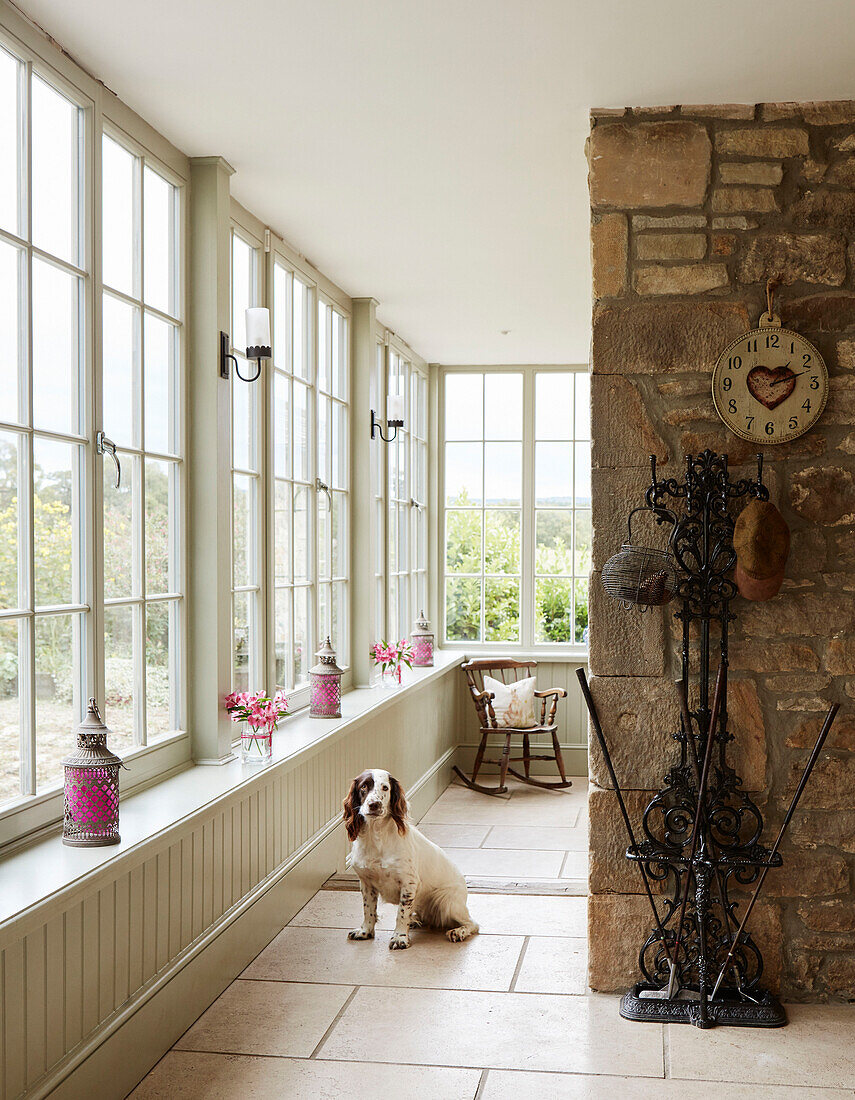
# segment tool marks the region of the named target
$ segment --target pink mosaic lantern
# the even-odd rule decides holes
[[[63,843],[70,846],[91,847],[119,844],[119,768],[123,766],[121,759],[107,748],[106,741],[109,730],[103,723],[95,699],[90,699],[87,717],[77,730],[77,750],[63,761],[65,780],[64,787],[65,801]]]
[[[316,654],[320,661],[309,670],[311,688],[310,705],[310,717],[319,718],[341,718],[341,678],[344,671],[336,664],[336,655],[329,636]]]
[[[422,610],[419,615],[411,635],[411,642],[413,650],[413,667],[430,667],[434,665],[434,634],[430,629],[430,624]]]

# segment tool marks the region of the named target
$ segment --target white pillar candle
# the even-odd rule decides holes
[[[388,394],[386,403],[387,423],[396,422],[403,423],[404,417],[404,397],[399,395]]]
[[[256,357],[250,354],[250,349],[270,349],[271,344],[270,331],[270,322],[269,309],[262,307],[251,307],[246,310],[246,330],[247,352],[248,356]]]

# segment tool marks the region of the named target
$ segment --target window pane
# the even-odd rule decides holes
[[[34,257],[33,264],[33,379],[34,426],[58,432],[77,433],[80,427],[79,404],[80,349],[79,342],[79,311],[80,279]]]
[[[574,572],[578,575],[587,576],[591,566],[592,524],[592,514],[589,509],[575,511],[575,537]]]
[[[397,529],[397,508],[391,507],[389,512],[387,532],[388,561],[389,573],[397,571],[399,569],[397,555],[398,546]]]
[[[160,453],[177,453],[179,449],[176,427],[178,422],[175,379],[178,332],[174,326],[150,314],[146,314],[145,321],[145,449]]]
[[[487,510],[485,514],[485,540],[484,569],[486,573],[516,574],[520,573],[520,511],[501,511]]]
[[[253,686],[249,684],[250,667],[249,593],[244,592],[233,594],[233,667],[232,686],[234,691],[247,691]]]
[[[293,686],[297,686],[305,682],[307,678],[307,671],[310,666],[309,639],[308,590],[304,588],[296,588],[294,592],[294,647]]]
[[[273,282],[273,309],[272,313],[273,329],[273,360],[276,368],[291,373],[290,338],[290,287],[291,273],[277,261],[274,265]]]
[[[23,317],[25,298],[23,282],[24,256],[18,249],[0,241],[0,419],[13,423],[22,423],[20,401],[19,380],[23,374],[22,368],[23,334],[24,325]]]
[[[36,730],[37,734],[36,773],[38,791],[60,786],[63,776],[61,761],[68,754],[70,736],[81,720],[81,673],[78,656],[82,651],[81,633],[82,615],[40,615],[34,622],[35,643]]]
[[[333,394],[345,401],[347,397],[349,330],[348,321],[344,316],[333,311],[334,356],[333,361]]]
[[[103,421],[105,433],[120,446],[132,447],[138,444],[137,415],[138,403],[135,399],[135,366],[138,356],[138,310],[124,302],[105,294],[102,300],[103,354]]]
[[[279,478],[289,478],[291,473],[291,442],[289,392],[291,383],[288,377],[276,371],[274,375],[274,404],[273,421],[274,475]]]
[[[448,578],[446,582],[446,635],[449,641],[480,641],[481,581],[476,578]]]
[[[236,587],[252,584],[251,571],[252,478],[244,475],[234,475],[233,482],[233,582]]]
[[[347,489],[347,466],[348,462],[347,437],[347,407],[336,402],[332,406],[333,421],[332,428],[332,484],[334,488]]]
[[[47,606],[79,602],[74,583],[74,566],[78,527],[78,487],[82,447],[36,437],[33,442],[34,452],[34,490],[35,606]]]
[[[318,385],[326,393],[331,392],[331,346],[329,329],[330,325],[330,308],[324,303],[319,301],[318,306]]]
[[[485,438],[497,440],[522,440],[522,411],[523,397],[522,374],[498,373],[485,375]]]
[[[576,443],[575,448],[574,492],[575,498],[575,504],[588,507],[591,503],[591,447],[589,443]]]
[[[319,638],[324,638],[331,633],[330,610],[330,593],[331,586],[328,584],[322,584],[318,586],[318,630]]]
[[[519,581],[515,579],[494,579],[486,578],[485,583],[485,642],[519,642]]]
[[[590,375],[585,372],[576,372],[575,376],[575,439],[587,440],[591,438],[590,423]]]
[[[32,198],[33,242],[41,249],[65,260],[77,263],[78,255],[80,109],[34,74],[32,78]]]
[[[462,573],[479,574],[481,570],[482,515],[479,510],[447,510],[446,515],[446,570],[450,573]]]
[[[253,269],[254,251],[247,242],[235,234],[232,235],[232,346],[243,355],[246,349],[245,310],[253,304]],[[235,388],[239,387],[239,380],[234,379]]]
[[[482,443],[447,443],[446,447],[445,462],[446,502],[450,505],[480,505],[482,501]]]
[[[574,617],[575,633],[574,638],[575,642],[588,644],[588,579],[577,579],[574,586],[575,590],[575,606]]]
[[[344,613],[345,587],[343,583],[337,583],[332,586],[332,604],[331,635],[334,646],[337,650],[338,664],[343,665],[346,659],[344,629]]]
[[[122,466],[122,479],[120,488],[116,488],[115,469],[111,460],[107,459],[102,465],[104,522],[103,527],[104,549],[104,594],[107,599],[142,594],[133,590],[133,580],[138,564],[138,540],[134,536],[134,501],[137,483],[137,465],[139,460],[133,456],[121,454],[120,459]]]
[[[274,635],[275,669],[276,681],[278,688],[291,688],[293,664],[291,662],[291,606],[292,594],[290,589],[277,589],[275,593],[274,610]]]
[[[305,581],[310,579],[309,572],[310,551],[309,544],[309,523],[308,518],[309,496],[309,490],[302,486],[294,486],[294,581]]]
[[[19,591],[19,505],[18,468],[19,437],[12,433],[1,432],[0,437],[0,608],[5,609],[17,608],[23,605],[23,592]],[[0,679],[3,674],[3,655],[0,651]],[[0,788],[2,788],[2,766],[0,766]],[[4,685],[0,682],[0,699]]]
[[[276,584],[286,584],[291,582],[291,558],[290,547],[291,525],[291,487],[289,483],[276,480],[274,488],[274,578]]]
[[[20,796],[20,731],[22,724],[19,702],[18,675],[19,665],[18,637],[19,627],[17,622],[0,620],[0,805]]]
[[[486,506],[496,506],[506,504],[519,504],[521,500],[522,476],[522,451],[521,444],[511,443],[486,443],[484,450],[484,468],[485,476],[484,501]]]
[[[146,595],[167,593],[176,589],[171,575],[170,564],[172,557],[172,526],[175,516],[174,494],[177,471],[175,463],[148,459],[145,464],[145,544],[146,566]]]
[[[573,513],[569,510],[541,510],[536,513],[536,556],[535,571],[539,574],[568,574],[573,572],[572,555]]]
[[[479,374],[454,374],[445,375],[445,439],[450,440],[470,440],[483,438],[483,376]]]
[[[178,619],[181,605],[176,601],[150,603],[146,609],[146,711],[147,733],[149,742],[175,730],[176,692],[172,674],[172,654],[176,643]]]
[[[21,170],[21,146],[19,126],[20,115],[19,96],[21,64],[4,50],[0,49],[0,226],[20,236],[24,236],[19,217],[20,206],[18,186]]]
[[[232,395],[233,435],[233,466],[242,469],[254,469],[253,454],[253,432],[252,415],[255,392],[252,387],[233,376]]]
[[[323,396],[317,396],[317,405],[318,438],[317,443],[317,466],[318,476],[329,485],[330,479],[329,439],[330,433],[330,399]]]
[[[174,200],[175,188],[151,168],[145,167],[144,174],[144,298],[146,303],[173,315],[177,314],[175,279]]]
[[[102,278],[104,283],[129,295],[135,294],[136,256],[135,197],[137,161],[135,156],[105,134],[102,141]]]
[[[574,633],[571,622],[573,603],[573,581],[565,578],[548,578],[536,580],[535,591],[536,612],[535,631],[535,640],[540,643],[566,643],[574,641]]]
[[[346,517],[347,501],[343,493],[333,493],[332,540],[333,577],[344,578],[346,575],[347,535]]]
[[[308,480],[309,472],[309,457],[310,431],[308,417],[308,389],[305,385],[295,382],[293,386],[294,408],[294,476],[296,480]]]
[[[331,550],[330,541],[331,537],[329,503],[325,494],[318,492],[317,497],[318,508],[317,513],[317,548],[318,578],[324,580],[331,578],[331,562],[330,558]]]
[[[573,373],[541,372],[536,375],[536,438],[544,440],[557,439],[571,439],[573,427]]]
[[[568,443],[539,443],[535,444],[535,505],[570,505],[572,500],[572,482],[571,469],[572,445]]]
[[[309,288],[294,276],[293,281],[293,304],[292,323],[293,359],[293,373],[305,379],[310,379],[310,350],[308,340],[308,315],[310,295]]]
[[[134,664],[134,607],[105,607],[105,678],[106,688],[104,720],[111,730],[110,748],[121,756],[134,748],[135,708],[140,706]]]

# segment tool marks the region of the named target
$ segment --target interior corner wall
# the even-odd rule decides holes
[[[735,600],[730,649],[729,709],[735,740],[730,759],[766,816],[765,838],[774,836],[830,701],[843,707],[782,848],[784,867],[771,873],[750,927],[765,956],[764,983],[792,1000],[855,998],[855,717],[855,318],[855,102],[664,107],[594,112],[588,147],[594,294],[592,371],[594,574],[592,588],[590,660],[593,692],[635,822],[675,758],[677,643],[673,610],[625,611],[602,594],[598,572],[625,538],[627,512],[641,503],[652,452],[675,477],[685,455],[709,448],[728,453],[732,467],[756,473],[755,447],[725,430],[710,399],[710,371],[721,349],[760,319],[767,277],[781,277],[775,311],[820,349],[831,376],[829,402],[817,426],[794,443],[764,447],[766,481],[793,534],[787,577],[778,598],[764,604]],[[599,753],[591,750],[589,976],[592,988],[616,991],[637,981],[639,951],[652,920],[635,871],[624,858],[626,840]]]

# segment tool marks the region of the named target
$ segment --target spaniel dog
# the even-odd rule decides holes
[[[463,875],[439,847],[426,838],[409,820],[405,795],[401,785],[386,771],[375,769],[365,771],[354,780],[343,804],[343,818],[349,839],[353,842],[350,864],[360,880],[363,902],[363,922],[361,927],[350,932],[348,939],[361,940],[374,938],[378,896],[384,901],[398,906],[397,922],[388,947],[393,950],[410,947],[409,931],[411,926],[422,924],[445,930],[449,941],[459,942],[478,932],[478,926],[472,920],[467,907],[467,888]]]

